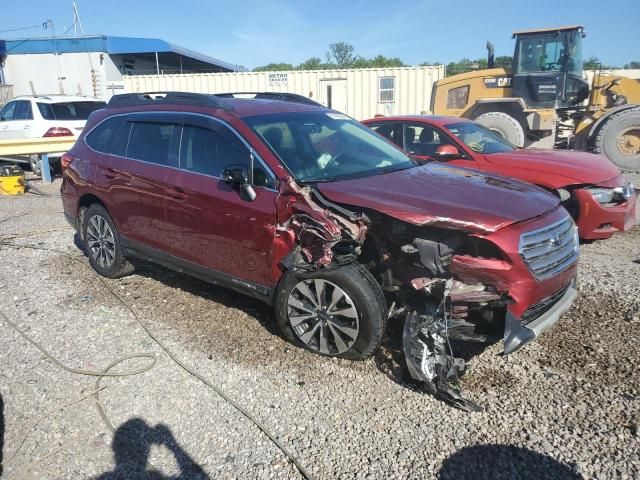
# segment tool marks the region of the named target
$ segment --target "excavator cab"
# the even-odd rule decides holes
[[[522,98],[528,107],[537,109],[550,108],[570,108],[580,104],[589,96],[589,83],[583,78],[582,39],[585,35],[583,26],[569,26],[552,29],[540,29],[514,32],[513,36],[516,40],[512,71],[513,75],[511,83],[513,96]]]

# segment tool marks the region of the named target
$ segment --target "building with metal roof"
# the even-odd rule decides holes
[[[105,100],[122,88],[122,75],[153,74],[157,75],[182,73],[227,72],[245,71],[243,67],[184,48],[160,39],[101,35],[86,36],[35,38],[6,40],[6,57],[0,67],[0,77],[13,86],[13,95],[38,94],[77,94],[94,96]]]

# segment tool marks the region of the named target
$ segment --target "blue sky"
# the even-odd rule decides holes
[[[330,43],[344,41],[352,44],[358,54],[368,57],[380,54],[399,57],[407,64],[438,61],[445,63],[465,57],[477,58],[486,56],[485,43],[488,38],[494,43],[497,55],[511,55],[513,47],[512,30],[582,23],[587,29],[583,56],[595,55],[605,63],[621,65],[640,58],[640,3],[636,0],[547,0],[489,1],[457,0],[453,2],[426,0],[357,0],[325,1],[289,0],[171,0],[77,0],[85,32],[127,36],[156,37],[249,68],[273,62],[299,63],[312,56],[324,57]],[[12,1],[4,0],[1,8],[0,31],[41,24],[51,18],[59,35],[73,20],[71,0],[40,0]],[[22,31],[0,33],[0,39],[44,35],[41,27]]]

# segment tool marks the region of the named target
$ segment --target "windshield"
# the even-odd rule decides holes
[[[561,32],[548,32],[537,34],[520,36],[517,41],[516,51],[517,55],[517,73],[528,73],[554,71],[568,72],[582,77],[583,68],[581,46],[581,33],[577,31],[563,31]]]
[[[43,118],[47,120],[87,120],[89,115],[94,111],[105,107],[107,103],[96,101],[78,101],[76,102],[51,103],[43,103],[37,102],[38,108]]]
[[[483,126],[472,122],[463,122],[446,125],[445,127],[449,132],[457,137],[472,150],[479,153],[488,154],[512,151],[517,149],[507,141]]]
[[[311,111],[262,115],[244,118],[248,125],[267,143],[300,182],[317,182],[356,178],[409,168],[417,166],[411,159],[371,130],[343,114],[330,111]]]

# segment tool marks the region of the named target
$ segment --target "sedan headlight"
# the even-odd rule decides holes
[[[614,189],[606,188],[591,188],[587,190],[591,193],[595,200],[602,204],[612,203],[615,193]]]
[[[602,204],[606,204],[614,202],[620,203],[624,202],[632,197],[634,193],[634,186],[629,181],[626,185],[614,188],[605,188],[597,187],[589,188],[588,190],[593,196],[595,200]]]

